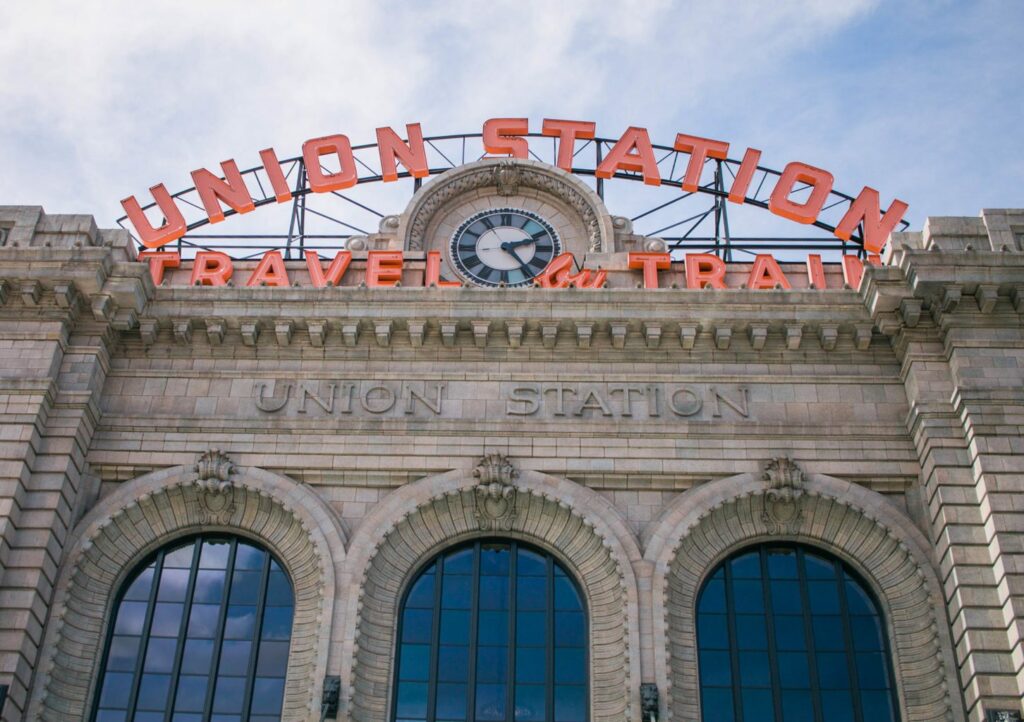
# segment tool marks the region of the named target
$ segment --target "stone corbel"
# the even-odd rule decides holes
[[[751,345],[754,350],[762,350],[766,344],[769,327],[768,323],[751,323],[748,329],[748,335]]]
[[[919,323],[922,312],[923,304],[921,300],[916,298],[905,298],[900,301],[898,311],[899,315],[906,326],[910,328],[915,328]]]
[[[0,280],[0,305],[6,304],[10,291],[11,284],[6,280]]]
[[[442,321],[440,324],[440,332],[443,345],[447,347],[453,347],[455,344],[458,326],[457,322],[453,321]]]
[[[478,348],[482,348],[486,347],[490,326],[490,321],[486,320],[475,320],[471,322],[471,327],[474,339],[475,346]]]
[[[1013,304],[1015,310],[1020,313],[1024,313],[1024,285],[1013,286],[1011,290],[1011,297]]]
[[[390,320],[379,320],[374,323],[374,333],[378,346],[385,347],[390,345],[392,336],[393,322]]]
[[[591,347],[594,323],[590,322],[575,322],[575,329],[577,344],[578,348],[587,349]]]
[[[506,321],[506,328],[508,343],[511,348],[517,348],[521,346],[525,328],[525,323],[520,320]]]
[[[838,338],[838,325],[834,324],[821,324],[819,327],[819,339],[822,349],[826,351],[831,351],[835,349]]]
[[[545,321],[540,324],[542,343],[544,348],[551,349],[556,346],[559,327],[558,322],[550,321]]]
[[[150,346],[155,343],[157,336],[159,327],[158,322],[154,319],[141,319],[139,325],[140,337],[144,346]]]
[[[873,324],[869,323],[859,323],[854,325],[854,343],[857,350],[864,351],[868,350],[873,336]]]
[[[224,339],[226,329],[226,325],[224,319],[207,319],[205,323],[208,341],[211,346],[218,346],[222,344]]]
[[[341,336],[344,346],[353,347],[357,345],[359,333],[359,325],[358,321],[347,320],[341,324]]]
[[[788,350],[794,351],[799,349],[801,344],[803,332],[803,324],[796,323],[798,324],[789,324],[785,326],[786,345]]]
[[[35,306],[39,304],[43,290],[39,281],[35,280],[21,282],[20,289],[20,293],[23,303],[28,306]]]
[[[657,349],[660,345],[662,332],[662,328],[661,324],[648,322],[643,323],[643,328],[645,339],[645,343],[648,349]]]
[[[628,329],[628,324],[624,321],[613,321],[610,325],[610,333],[613,347],[617,349],[622,349],[625,345]]]
[[[407,329],[412,347],[420,347],[423,345],[426,333],[427,325],[425,321],[416,319],[407,321]]]
[[[186,345],[191,344],[192,329],[190,320],[181,320],[173,323],[173,333],[176,340],[179,344]]]
[[[276,322],[274,328],[276,339],[279,346],[288,346],[290,344],[294,330],[294,322],[287,320]]]
[[[62,308],[71,308],[75,306],[79,297],[77,290],[73,281],[69,281],[55,285],[54,290],[54,294],[57,305]]]
[[[940,306],[943,313],[953,313],[957,308],[961,300],[962,294],[962,287],[959,285],[948,286],[944,291],[943,296]]]
[[[135,328],[138,322],[138,315],[134,308],[120,308],[115,312],[111,321],[111,325],[115,330],[122,331],[129,331]]]
[[[683,349],[689,350],[693,349],[700,330],[700,325],[695,323],[680,323],[679,334],[680,344]]]
[[[975,294],[976,302],[980,311],[984,314],[990,314],[994,309],[998,299],[998,285],[994,284],[979,284],[976,289]]]
[[[247,346],[255,346],[257,343],[260,331],[260,325],[258,321],[247,321],[241,323],[241,333],[243,344]]]
[[[317,347],[323,347],[330,328],[326,320],[309,320],[307,323],[307,332],[312,346]]]
[[[731,326],[717,326],[714,330],[715,345],[720,350],[728,350],[730,346],[733,333],[733,330]]]

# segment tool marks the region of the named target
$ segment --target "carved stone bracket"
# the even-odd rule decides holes
[[[519,473],[505,455],[493,452],[482,459],[473,472],[474,477],[481,482],[475,488],[475,515],[481,531],[506,531],[511,529],[517,513],[516,506],[518,491],[513,484]]]
[[[218,449],[211,449],[200,456],[193,468],[197,475],[196,485],[205,492],[198,495],[198,511],[203,523],[225,524],[232,516],[236,507],[234,489],[231,479],[236,470],[235,464]]]
[[[762,519],[773,533],[793,533],[801,524],[803,515],[800,500],[804,493],[804,475],[795,462],[787,457],[778,457],[767,462],[762,477],[767,487],[764,496],[764,508],[762,514]]]

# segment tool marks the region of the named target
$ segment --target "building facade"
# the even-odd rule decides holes
[[[343,283],[317,284],[305,260],[284,260],[285,284],[274,266],[235,260],[232,285],[196,285],[195,262],[146,264],[125,231],[100,230],[89,216],[49,215],[35,207],[0,207],[0,434],[0,683],[7,687],[4,720],[349,720],[353,722],[484,720],[632,721],[647,720],[1018,720],[1024,688],[1024,211],[984,211],[978,218],[930,218],[921,232],[893,233],[883,263],[856,276],[825,263],[822,289],[802,261],[778,265],[791,288],[756,288],[750,263],[730,264],[723,288],[689,288],[684,263],[657,264],[665,246],[636,234],[577,179],[542,163],[482,161],[423,185],[408,206],[353,249]],[[604,287],[535,288],[528,282],[566,251],[606,278]],[[490,232],[492,257],[473,253]],[[374,276],[402,283],[375,288]]]

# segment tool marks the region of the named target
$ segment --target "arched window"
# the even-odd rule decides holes
[[[841,561],[819,551],[795,545],[767,544],[742,550],[720,564],[705,583],[698,598],[697,632],[703,722],[890,722],[897,718],[890,660],[884,622],[874,598],[856,573]]]
[[[426,565],[408,587],[401,606],[392,719],[398,722],[584,722],[588,719],[587,622],[582,595],[576,583],[550,554],[516,541],[480,540],[447,550]]]
[[[128,577],[117,599],[100,670],[93,715],[94,722],[276,722],[280,721],[294,606],[292,583],[278,561],[262,547],[250,541],[219,535],[204,535],[176,541],[140,564]]]

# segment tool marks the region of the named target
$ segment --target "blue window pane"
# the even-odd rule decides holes
[[[220,713],[238,713],[242,711],[245,686],[246,679],[242,678],[226,677],[219,677],[216,682],[215,688],[213,710]]]
[[[481,577],[479,589],[479,603],[480,609],[491,610],[504,610],[509,608],[509,578],[490,576],[488,577]]]
[[[803,650],[807,648],[803,616],[774,616],[775,628],[775,643],[779,650]]]
[[[220,609],[220,605],[200,604],[193,604],[190,613],[188,628],[188,636],[194,638],[212,638],[216,633]]]
[[[97,711],[96,722],[126,722],[126,712],[123,710],[101,709]]]
[[[760,557],[760,553],[755,551],[738,556],[730,562],[730,569],[734,579],[760,579],[761,575]]]
[[[547,563],[544,557],[531,551],[520,548],[517,552],[517,576],[546,576],[547,572]]]
[[[713,613],[724,613],[726,610],[724,580],[720,579],[711,579],[704,587],[699,599],[699,611],[702,613],[708,612]]]
[[[107,708],[123,708],[127,706],[134,676],[128,673],[106,673],[100,697],[100,706]]]
[[[249,605],[256,604],[258,600],[262,578],[262,571],[236,570],[232,576],[230,598],[231,605]]]
[[[546,679],[546,670],[547,664],[546,649],[542,647],[534,648],[518,648],[516,654],[516,681],[520,683],[543,683]]]
[[[848,610],[850,614],[858,615],[857,614],[871,615],[878,614],[875,605],[864,588],[858,583],[847,577],[844,584]]]
[[[831,581],[812,581],[807,584],[811,613],[816,614],[840,614],[839,592],[838,585]]]
[[[804,552],[805,572],[808,579],[831,580],[836,578],[835,564],[830,560],[819,557],[811,553]]]
[[[290,638],[291,632],[293,612],[292,607],[267,607],[264,613],[261,634],[261,638],[267,640],[285,640]]]
[[[470,615],[468,611],[463,611],[443,610],[441,614],[440,640],[444,644],[468,644],[469,640],[470,622]]]
[[[850,621],[854,647],[857,651],[879,651],[884,649],[883,639],[881,627],[877,617],[861,616],[851,616]]]
[[[151,636],[164,637],[176,637],[180,630],[182,617],[184,609],[184,605],[180,603],[156,603],[154,609],[150,631]]]
[[[732,688],[710,687],[703,687],[701,692],[702,718],[705,722],[735,722],[732,692]]]
[[[244,676],[248,674],[249,663],[252,650],[252,641],[225,641],[222,646],[218,669],[220,675],[237,676]]]
[[[555,648],[554,671],[555,683],[582,684],[586,682],[586,669],[585,650],[581,648]]]
[[[850,685],[850,678],[846,655],[842,653],[824,652],[816,652],[816,658],[819,686],[823,689],[848,689]]]
[[[771,689],[744,687],[741,691],[741,702],[745,720],[755,720],[759,722],[774,722],[773,698]]]
[[[701,682],[705,685],[718,686],[726,686],[732,683],[731,663],[729,652],[707,651],[701,650],[699,655],[700,675]]]
[[[821,650],[842,650],[845,646],[845,642],[841,617],[837,616],[821,616],[812,618],[814,641],[815,648]]]
[[[401,646],[399,672],[399,679],[414,681],[427,681],[430,645],[421,645],[405,644]]]
[[[191,575],[189,569],[164,569],[162,573],[158,590],[157,599],[161,601],[184,601],[186,596],[189,579]]]
[[[797,579],[798,575],[797,570],[797,560],[796,551],[792,549],[770,549],[767,554],[768,574],[773,579]]]
[[[727,616],[723,614],[699,614],[698,619],[698,642],[701,648],[712,649],[727,649],[729,644]]]
[[[163,564],[164,569],[175,568],[188,568],[191,566],[194,554],[194,543],[188,543],[184,545],[166,553],[164,557]]]
[[[889,685],[888,678],[887,661],[885,655],[881,653],[857,653],[856,658],[856,664],[858,676],[858,683],[861,689],[887,689]]]
[[[427,689],[428,685],[425,683],[399,682],[397,696],[397,715],[401,718],[425,718],[427,711]]]
[[[226,569],[230,550],[230,543],[225,540],[208,540],[203,543],[201,553],[199,566],[203,569]]]
[[[507,545],[482,545],[480,556],[480,571],[481,575],[507,576],[509,573],[510,549]]]
[[[476,676],[477,682],[494,683],[507,683],[508,647],[502,646],[500,647],[478,647],[477,654]]]
[[[584,646],[586,642],[585,635],[585,621],[583,612],[554,612],[554,621],[555,645],[560,646]]]
[[[142,571],[129,586],[124,595],[124,600],[137,601],[147,601],[149,598],[152,584],[155,573],[155,567],[152,565]]]
[[[814,715],[810,691],[783,690],[781,694],[782,700],[782,704],[783,722],[813,722]]]
[[[164,722],[165,713],[162,711],[137,711],[133,719],[133,722]]]
[[[577,610],[582,608],[582,603],[578,592],[574,583],[567,577],[559,575],[555,575],[554,580],[554,601],[556,610]]]
[[[801,597],[799,582],[795,581],[779,581],[773,579],[770,586],[772,607],[773,614],[800,614],[803,610],[803,605]]]
[[[129,602],[125,601],[120,605],[114,628],[115,634],[126,635],[141,635],[145,621],[145,617],[148,605],[144,602]]]
[[[515,722],[545,722],[545,687],[541,685],[516,685],[515,690]]]
[[[543,612],[518,612],[516,626],[516,644],[522,646],[534,646],[546,644],[547,613]]]
[[[850,692],[846,690],[834,690],[821,692],[821,702],[823,717],[830,722],[854,722],[853,702]],[[865,718],[871,722],[875,721],[871,718]]]
[[[144,671],[157,673],[162,672],[168,673],[172,671],[174,657],[177,647],[177,639],[167,638],[151,638],[148,643],[144,665]]]
[[[412,587],[407,598],[406,603],[407,608],[433,608],[434,600],[435,581],[436,577],[433,573],[420,577]]]
[[[438,677],[441,681],[456,682],[464,682],[468,680],[469,658],[469,648],[464,646],[441,646],[439,650],[438,663]]]
[[[740,650],[763,650],[768,648],[766,621],[764,615],[753,615],[739,614],[735,616],[737,644]]]
[[[518,610],[544,610],[547,605],[547,580],[543,577],[525,577],[517,580],[517,589],[516,602]]]
[[[240,542],[237,545],[235,561],[235,569],[250,570],[257,570],[262,569],[267,554],[262,550],[249,544]]]
[[[468,576],[454,576],[444,575],[442,583],[442,591],[441,600],[442,608],[447,609],[469,609],[471,600],[471,586],[472,578]]]
[[[433,611],[407,608],[404,613],[402,629],[402,641],[412,643],[431,643],[431,634],[433,615]]]
[[[810,689],[810,678],[808,661],[806,652],[779,652],[777,656],[780,684],[782,688],[791,689]]]
[[[112,640],[108,656],[107,669],[113,671],[134,671],[138,656],[140,637],[129,637],[115,636]]]
[[[505,719],[506,699],[506,686],[502,684],[477,684],[475,705],[477,722],[500,722]]]
[[[289,642],[269,641],[261,641],[259,648],[256,672],[258,676],[284,676],[286,672],[289,648]]]
[[[281,710],[283,701],[284,678],[266,678],[258,677],[254,680],[252,693],[251,710],[262,712],[277,712]]]
[[[739,655],[740,675],[740,682],[745,687],[767,687],[771,685],[771,674],[768,653],[748,651]]]
[[[175,699],[175,710],[183,712],[201,712],[204,706],[209,678],[207,675],[181,675],[179,678],[177,691]]]
[[[508,645],[509,612],[505,611],[480,611],[478,626],[478,644],[485,645]]]
[[[473,549],[465,549],[460,551],[454,552],[446,556],[443,563],[444,574],[471,574],[473,567]]]
[[[466,716],[467,694],[468,687],[464,684],[447,684],[443,683],[437,685],[436,700],[436,718],[440,720],[464,720]]]
[[[193,602],[217,604],[221,603],[223,599],[225,580],[225,574],[223,570],[199,570],[196,575],[195,588],[193,594]]]
[[[874,722],[891,722],[894,718],[892,700],[891,694],[888,692],[867,690],[869,691],[862,691],[860,695],[863,714],[865,719]]]
[[[763,612],[764,608],[763,586],[760,580],[734,580],[732,585],[734,610],[738,612],[749,612],[758,613]]]
[[[227,610],[227,616],[225,621],[224,634],[224,639],[252,639],[255,630],[256,616],[257,610],[255,606],[240,606],[230,605]]]
[[[586,714],[586,701],[585,688],[581,686],[570,686],[556,685],[554,691],[555,722],[583,722]]]
[[[138,709],[145,710],[166,710],[170,681],[170,675],[164,674],[143,674],[140,683],[136,704]]]

